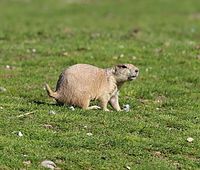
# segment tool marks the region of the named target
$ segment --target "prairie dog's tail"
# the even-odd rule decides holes
[[[50,97],[57,99],[57,93],[52,91],[48,84],[45,84],[45,87],[47,92]]]

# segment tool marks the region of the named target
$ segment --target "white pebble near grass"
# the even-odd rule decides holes
[[[125,104],[123,105],[123,109],[125,112],[129,112],[130,110],[130,105],[129,104]]]
[[[87,132],[87,136],[92,136],[93,134],[89,132],[88,134]]]
[[[64,52],[63,54],[64,56],[68,56],[69,55],[68,52]]]
[[[51,110],[50,109],[49,114],[51,114],[55,115],[57,113],[55,111]]]
[[[18,135],[20,137],[24,136],[22,135],[24,134],[20,131],[14,131],[11,133]]]
[[[10,65],[6,65],[6,69],[11,69],[11,66]]]
[[[45,160],[41,162],[41,166],[46,167],[44,168],[48,168],[54,170],[56,168],[56,164],[52,161],[48,160]]]
[[[6,88],[2,87],[0,87],[0,92],[4,92],[7,91]]]
[[[23,161],[23,164],[27,166],[31,164],[31,161],[29,160],[25,161]]]
[[[19,131],[18,134],[19,137],[22,137],[23,135],[21,131]]]
[[[35,53],[36,51],[36,49],[32,49],[32,52]]]
[[[192,137],[188,137],[187,140],[189,143],[193,142],[194,139]]]
[[[120,56],[118,57],[123,58],[124,56],[124,54],[120,54]]]
[[[127,165],[126,168],[127,170],[131,170],[131,167]]]
[[[161,108],[156,108],[157,111],[161,110],[159,109]]]

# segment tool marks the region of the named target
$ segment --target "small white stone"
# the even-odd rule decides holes
[[[46,168],[48,168],[54,170],[56,168],[56,164],[52,161],[48,160],[45,160],[41,162],[41,165]]]
[[[126,168],[129,170],[131,169],[131,167],[127,165]]]
[[[87,136],[92,136],[93,134],[89,132],[88,134],[87,132]]]
[[[49,114],[56,114],[56,112],[52,110],[51,111],[50,109]]]
[[[30,165],[31,163],[31,161],[29,160],[25,161],[23,161],[23,164],[26,165]]]
[[[0,109],[2,109],[4,108],[0,106]]]
[[[194,139],[192,137],[188,137],[187,140],[187,141],[191,143]]]
[[[68,52],[64,52],[63,54],[64,56],[68,56]]]
[[[73,111],[76,109],[72,106],[70,106],[69,109]]]
[[[157,151],[153,154],[158,157],[161,156],[161,152],[159,151]]]
[[[22,137],[23,135],[21,131],[19,131],[18,134],[19,137]]]
[[[3,92],[7,91],[6,90],[6,88],[2,87],[0,87],[0,91]]]
[[[84,128],[87,129],[87,125],[85,125]]]
[[[127,112],[131,111],[130,110],[130,105],[129,104],[125,104],[124,106],[123,104],[123,110]]]
[[[135,60],[138,58],[136,56],[132,56],[132,59]]]
[[[120,54],[120,58],[123,58],[124,56],[124,54]]]
[[[6,68],[9,69],[12,67],[8,65],[7,66],[6,64]]]
[[[32,52],[35,53],[36,51],[36,49],[32,49]]]
[[[53,126],[49,124],[45,124],[42,126],[48,129],[52,129],[53,127]]]

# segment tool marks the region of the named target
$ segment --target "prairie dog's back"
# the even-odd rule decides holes
[[[64,96],[69,100],[75,100],[76,97],[81,99],[81,95],[86,96],[87,96],[92,99],[97,98],[101,95],[102,91],[106,90],[107,84],[107,78],[105,70],[91,65],[85,64],[77,64],[70,67],[63,71],[58,81],[57,88],[57,92],[58,92],[60,96],[64,97]]]

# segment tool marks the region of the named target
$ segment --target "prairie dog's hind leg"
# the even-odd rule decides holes
[[[96,110],[102,108],[96,105],[90,106],[89,107],[90,103],[90,99],[89,99],[85,100],[85,101],[82,108],[88,110]]]
[[[102,108],[96,105],[90,106],[89,107],[90,103],[91,98],[90,100],[89,96],[85,97],[83,97],[81,101],[81,107],[82,109],[89,110],[99,109]]]
[[[87,98],[86,98],[82,100],[80,106],[82,109],[87,110],[88,110],[90,102],[91,101]]]

